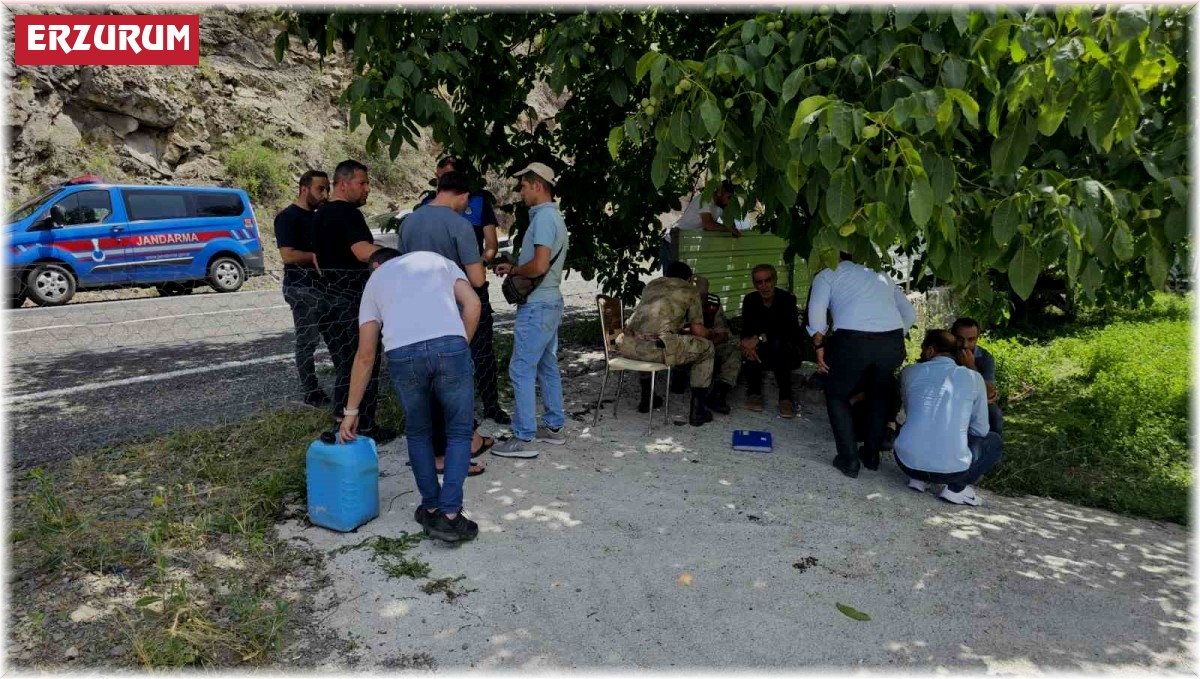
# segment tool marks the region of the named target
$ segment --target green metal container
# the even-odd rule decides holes
[[[693,274],[705,276],[710,282],[709,292],[720,297],[724,312],[728,318],[739,317],[744,296],[754,290],[750,273],[755,266],[766,263],[775,266],[779,275],[778,286],[795,294],[801,307],[806,303],[809,283],[803,260],[785,261],[784,252],[788,243],[777,235],[743,231],[741,237],[735,239],[727,233],[687,230],[672,232],[677,260],[687,263],[693,269]]]

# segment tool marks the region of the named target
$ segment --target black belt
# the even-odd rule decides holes
[[[898,329],[878,332],[843,329],[838,329],[834,331],[835,335],[842,335],[852,337],[877,338],[885,338],[895,336],[903,337],[903,329]]]

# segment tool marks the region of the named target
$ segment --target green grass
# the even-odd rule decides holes
[[[17,580],[10,588],[10,603],[16,622],[25,614],[70,636],[88,634],[77,662],[90,666],[114,661],[106,653],[116,644],[128,649],[117,661],[150,669],[182,666],[223,667],[261,663],[278,648],[292,612],[290,604],[275,592],[276,583],[304,560],[275,538],[273,527],[288,503],[303,504],[306,448],[328,422],[328,413],[305,409],[256,416],[238,424],[179,432],[97,452],[29,472],[14,485],[10,553]],[[71,590],[75,581],[85,574],[121,573],[137,602],[116,602],[116,613],[76,629],[65,621],[70,611],[92,595]],[[38,604],[48,586],[63,588],[51,612],[40,611]],[[215,566],[211,556],[215,551],[244,565],[237,571]],[[45,649],[58,663],[62,649]]]
[[[997,386],[1005,413],[1005,459],[983,485],[999,492],[1039,495],[1152,519],[1188,523],[1192,477],[1188,430],[1188,400],[1190,388],[1190,298],[1161,293],[1152,307],[1132,311],[1100,310],[1085,312],[1077,321],[1016,331],[980,342],[997,357]]]
[[[221,150],[218,155],[227,174],[226,185],[244,189],[255,204],[271,205],[289,195],[294,181],[288,151],[276,149],[262,137],[250,136],[238,140]]]

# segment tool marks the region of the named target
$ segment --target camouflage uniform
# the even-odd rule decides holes
[[[714,342],[715,356],[715,369],[718,374],[718,379],[732,388],[736,385],[743,357],[737,340],[732,334],[718,299],[714,295],[710,301],[708,293],[709,283],[706,277],[697,275],[692,277],[691,281],[698,290],[702,302],[706,327],[718,333],[725,333],[726,339],[718,344]]]
[[[691,365],[690,380],[692,388],[708,388],[712,380],[714,349],[712,342],[707,339],[679,332],[684,326],[693,323],[703,323],[703,312],[696,289],[689,281],[673,278],[660,278],[648,284],[636,309],[616,341],[619,352],[625,357],[637,360],[660,362],[670,366]]]

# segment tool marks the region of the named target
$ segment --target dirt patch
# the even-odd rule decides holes
[[[817,565],[818,561],[816,557],[809,556],[801,559],[793,564],[793,567],[801,573],[807,572],[809,568]]]

